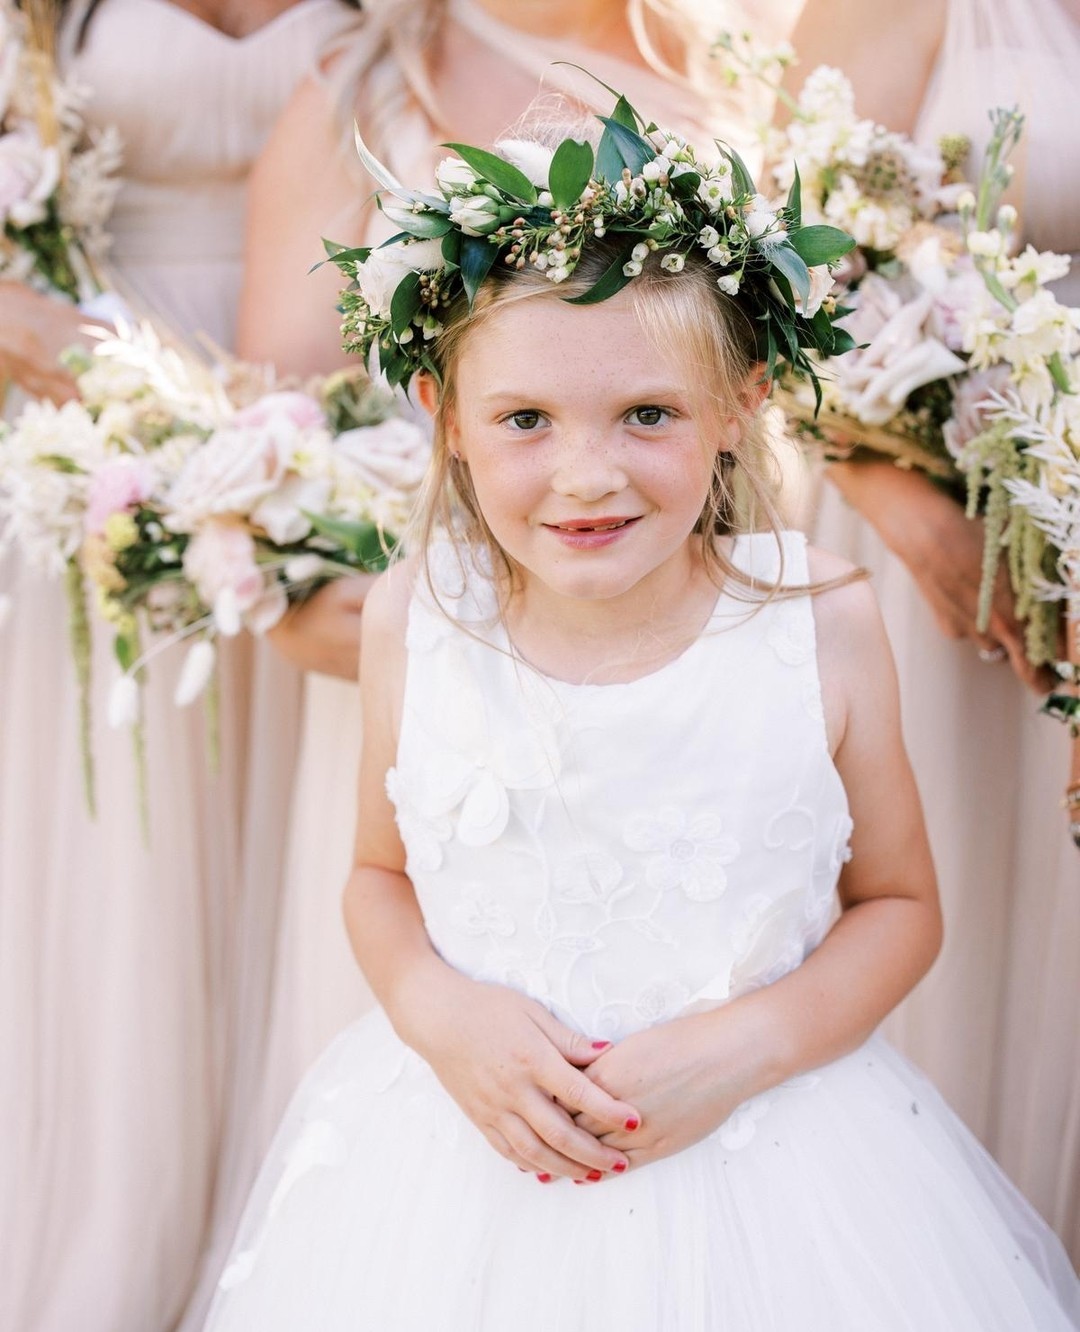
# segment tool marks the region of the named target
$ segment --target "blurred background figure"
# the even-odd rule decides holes
[[[1027,666],[1011,596],[1002,582],[987,636],[974,627],[983,543],[981,525],[967,520],[958,504],[920,473],[873,461],[829,465],[814,529],[821,544],[871,569],[898,663],[907,740],[926,810],[946,918],[946,948],[930,975],[885,1026],[893,1041],[926,1070],[1080,1261],[1080,865],[1060,809],[1060,792],[1069,767],[1066,729],[1039,715],[1035,673]],[[838,66],[853,82],[858,112],[933,147],[944,134],[965,134],[973,143],[968,175],[975,176],[990,133],[989,109],[1018,105],[1026,119],[1011,190],[1025,230],[1020,242],[1074,256],[1074,270],[1056,292],[1063,302],[1080,305],[1080,141],[1066,130],[1080,56],[1080,5],[1074,0],[919,0],[895,11],[845,0],[807,0],[792,36],[801,64],[789,74],[792,89],[819,63]]]
[[[191,1288],[210,1210],[222,1120],[230,965],[235,939],[251,645],[235,644],[222,672],[222,771],[211,773],[203,718],[171,702],[179,662],[167,654],[146,693],[151,841],[143,841],[130,737],[105,726],[107,686],[115,670],[104,634],[95,645],[95,747],[99,780],[97,819],[88,818],[80,777],[77,708],[62,587],[35,577],[10,556],[0,567],[0,591],[12,594],[11,616],[0,639],[0,683],[5,703],[0,745],[0,1325],[21,1332],[164,1332],[175,1325]],[[97,0],[64,6],[60,39],[62,66],[88,87],[90,124],[117,126],[124,141],[123,183],[111,224],[114,279],[136,314],[150,314],[175,335],[207,334],[224,349],[234,345],[248,173],[282,106],[327,40],[356,19],[355,9],[339,0],[251,0],[240,5],[199,0]],[[54,362],[84,321],[74,308],[9,282],[0,285],[0,374],[34,393],[66,397],[74,387]],[[295,718],[281,716],[282,745]]]

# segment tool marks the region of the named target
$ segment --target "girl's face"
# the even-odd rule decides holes
[[[456,368],[456,401],[447,423],[447,442],[469,468],[478,504],[497,542],[526,580],[536,579],[559,596],[580,600],[608,599],[647,589],[656,593],[685,576],[692,560],[690,538],[708,494],[718,442],[704,443],[694,413],[689,369],[658,353],[624,292],[595,306],[573,306],[555,297],[528,299],[502,306],[465,337]]]

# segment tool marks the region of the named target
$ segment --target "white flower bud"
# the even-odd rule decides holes
[[[324,563],[320,556],[308,553],[296,556],[287,561],[284,567],[285,578],[291,584],[307,582],[320,576],[323,571]]]
[[[436,170],[436,181],[444,196],[465,195],[473,193],[478,179],[475,173],[469,165],[459,158],[449,157],[441,161]]]
[[[474,194],[455,198],[451,206],[450,217],[452,223],[468,235],[477,236],[486,235],[499,227],[499,204],[485,194]]]
[[[722,265],[726,265],[730,263],[731,259],[730,251],[726,245],[715,245],[707,252],[707,257],[710,262]]]
[[[201,639],[192,645],[187,654],[177,682],[174,694],[174,704],[178,707],[189,706],[204,691],[212,676],[216,657],[215,649],[209,639]]]
[[[667,175],[667,165],[666,160],[658,158],[644,164],[641,171],[641,175],[644,180],[651,183],[655,183],[659,181],[662,175]]]
[[[226,637],[233,637],[239,634],[242,624],[238,601],[235,591],[228,586],[220,590],[214,600],[213,611],[214,622],[219,632]]]
[[[956,204],[957,211],[962,214],[968,214],[973,213],[976,207],[976,199],[974,193],[969,190],[965,190],[957,197]]]
[[[643,262],[648,256],[650,252],[649,246],[645,243],[638,243],[633,248],[631,255],[631,259],[639,263]]]
[[[623,274],[628,277],[633,277],[639,275],[642,271],[642,266],[641,262],[632,259],[623,265]]]
[[[108,701],[107,718],[110,728],[119,729],[135,725],[138,721],[140,713],[140,690],[137,682],[131,674],[124,674],[115,680],[111,688]]]
[[[668,272],[677,273],[681,272],[685,265],[685,256],[680,253],[671,253],[666,255],[661,259],[660,264],[661,268]]]
[[[557,266],[549,269],[547,275],[550,281],[557,283],[561,282],[569,276],[570,270],[567,266]]]
[[[969,251],[973,256],[991,258],[1001,255],[1003,251],[1003,237],[999,231],[993,229],[989,231],[971,231],[967,237],[967,246]]]
[[[717,280],[717,286],[723,293],[732,296],[737,295],[740,286],[739,279],[734,275],[721,275]]]
[[[1009,204],[1004,204],[999,208],[997,216],[997,224],[999,229],[1005,232],[1010,232],[1015,228],[1018,218],[1018,214],[1016,208]]]

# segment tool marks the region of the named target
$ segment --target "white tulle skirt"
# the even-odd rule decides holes
[[[593,1186],[543,1185],[497,1156],[441,1087],[427,1065],[400,1043],[379,1011],[341,1033],[300,1087],[257,1183],[209,1319],[211,1332],[397,1332],[762,1332],[1049,1332],[1080,1327],[1080,1287],[1059,1243],[924,1079],[879,1037],[832,1065],[749,1102],[712,1136],[679,1155]]]

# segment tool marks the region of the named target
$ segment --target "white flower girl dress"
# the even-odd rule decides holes
[[[923,1078],[876,1036],[854,1053],[743,1104],[716,1132],[685,1152],[589,1188],[539,1184],[498,1157],[379,1011],[344,1031],[302,1083],[256,1187],[208,1322],[212,1332],[478,1332],[917,1332],[1049,1332],[1080,1327],[1080,1286],[1054,1238]],[[706,631],[680,658],[631,684],[571,685],[537,674],[517,658],[496,617],[492,583],[437,547],[433,564],[444,615],[421,583],[410,607],[404,713],[396,764],[388,776],[415,889],[434,945],[462,973],[525,991],[579,1031],[615,1040],[693,1009],[712,1006],[785,975],[821,942],[838,913],[836,887],[852,828],[845,792],[827,749],[810,598],[776,599],[756,612],[724,590]],[[737,540],[735,562],[764,579],[778,572],[778,544],[765,534]],[[784,536],[787,579],[805,582],[808,564],[801,536]]]

